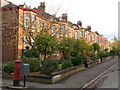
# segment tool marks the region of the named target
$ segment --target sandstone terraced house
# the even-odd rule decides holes
[[[27,46],[30,46],[23,41],[24,40],[28,37],[25,37],[24,35],[25,33],[23,29],[31,27],[30,34],[32,30],[32,32],[35,32],[35,36],[36,34],[41,32],[41,28],[46,27],[52,27],[48,29],[49,33],[55,36],[56,38],[61,39],[64,37],[68,37],[77,39],[82,38],[83,38],[91,45],[94,43],[98,43],[100,46],[100,50],[105,50],[103,49],[108,48],[110,51],[111,47],[110,46],[111,42],[109,42],[107,38],[104,38],[104,36],[99,34],[98,32],[92,32],[91,30],[91,26],[87,26],[87,28],[83,28],[82,26],[82,22],[80,21],[77,22],[77,24],[73,24],[72,22],[68,21],[68,18],[67,13],[63,13],[61,17],[58,18],[54,15],[50,15],[50,14],[45,12],[45,7],[46,9],[45,2],[41,2],[39,7],[37,8],[33,8],[33,9],[29,6],[25,5],[27,4],[19,5],[19,6],[12,3],[8,1],[4,0],[2,4],[2,57],[3,63],[17,59],[21,58],[20,57],[22,52],[20,51],[23,49]],[[22,37],[23,38],[18,38],[18,37]],[[61,56],[59,55],[58,55],[59,57]]]

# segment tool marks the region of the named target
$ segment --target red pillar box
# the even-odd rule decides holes
[[[20,84],[20,64],[23,62],[20,60],[14,60],[14,78],[13,85],[15,86],[19,86]]]

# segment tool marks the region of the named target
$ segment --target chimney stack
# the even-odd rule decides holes
[[[28,7],[31,9],[31,6]]]
[[[63,13],[65,14],[62,14],[62,19],[65,21],[67,21],[68,17],[67,18],[67,13]]]
[[[45,3],[46,2],[40,2],[40,6],[38,6],[38,11],[41,12],[45,12],[45,6],[46,8]]]
[[[91,30],[91,26],[89,26],[91,25],[87,26],[87,30],[90,31]]]
[[[82,27],[82,23],[83,22],[79,21],[77,23],[78,26]]]
[[[25,1],[23,5],[26,5]]]

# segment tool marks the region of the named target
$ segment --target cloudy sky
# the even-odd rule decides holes
[[[32,7],[38,7],[40,4],[40,2],[45,2],[46,6],[46,12],[53,13],[55,13],[59,7],[59,9],[57,15],[57,16],[61,16],[63,12],[68,14],[68,20],[74,23],[78,23],[76,22],[79,21],[79,20],[83,22],[83,27],[87,27],[87,25],[91,25],[92,29],[92,31],[97,31],[102,35],[110,40],[114,38],[114,36],[118,37],[118,3],[120,0],[7,0],[13,2],[15,4],[20,5],[18,4],[23,4],[24,2],[28,5]]]

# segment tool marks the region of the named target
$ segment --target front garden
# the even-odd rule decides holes
[[[98,64],[98,60],[99,58],[102,62],[103,60],[103,58],[111,56],[116,56],[117,54],[115,50],[108,51],[108,49],[102,50],[104,51],[99,51],[100,48],[98,44],[96,43],[95,42],[92,46],[88,45],[84,39],[81,39],[65,38],[63,40],[59,41],[53,37],[46,35],[44,36],[36,36],[35,41],[33,44],[34,47],[31,49],[28,48],[30,47],[26,47],[26,49],[22,50],[22,55],[20,59],[21,61],[22,59],[23,63],[28,63],[30,66],[30,71],[32,76],[35,77],[36,77],[35,75],[39,76],[43,78],[47,77],[48,79],[48,76],[50,80],[52,78],[56,75],[60,75],[59,77],[59,79],[61,75],[61,79],[65,78],[66,77],[82,70],[86,67],[88,67],[93,64]],[[7,73],[12,74],[13,72],[14,67],[14,63],[13,62],[9,62],[4,65],[3,66],[3,71]],[[49,56],[56,53],[61,52],[63,55],[63,57],[58,60],[54,60],[51,58],[46,56]],[[44,58],[42,59],[40,58],[40,54],[44,54]],[[57,81],[52,80],[52,82],[54,82],[59,81],[60,79],[56,80]],[[97,54],[95,53],[96,51],[97,53]],[[29,77],[31,77],[30,75]]]

